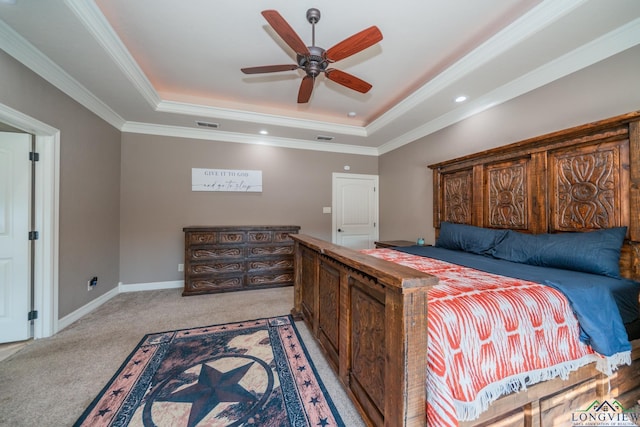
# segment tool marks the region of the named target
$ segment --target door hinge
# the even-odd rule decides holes
[[[39,161],[39,153],[35,152],[30,152],[29,155],[29,160],[32,161],[36,162]]]
[[[39,238],[39,232],[37,231],[30,231],[28,235],[29,240],[38,240]]]
[[[36,320],[38,317],[38,312],[37,310],[33,310],[29,312],[28,313],[28,319],[29,321]]]

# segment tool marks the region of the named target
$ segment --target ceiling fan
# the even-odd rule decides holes
[[[246,74],[268,73],[301,69],[307,72],[301,83],[298,94],[298,103],[307,103],[311,96],[315,79],[320,73],[324,73],[328,79],[355,91],[366,93],[371,89],[372,85],[352,75],[338,69],[328,68],[330,64],[355,54],[379,42],[383,37],[381,32],[376,26],[372,26],[347,38],[327,50],[315,45],[315,25],[320,19],[320,10],[311,7],[306,14],[308,22],[312,24],[312,45],[307,47],[297,34],[281,15],[276,10],[266,10],[261,13],[267,21],[288,46],[292,48],[297,55],[297,64],[275,65],[242,68],[241,71]]]

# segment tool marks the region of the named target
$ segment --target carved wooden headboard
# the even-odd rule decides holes
[[[578,232],[621,226],[628,226],[627,240],[623,247],[621,259],[621,275],[640,281],[640,110],[631,113],[533,138],[429,166],[433,170],[434,194],[434,224],[437,234],[442,220],[485,227],[512,229],[529,233]]]

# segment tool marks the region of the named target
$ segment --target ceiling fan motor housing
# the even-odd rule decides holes
[[[310,46],[308,47],[310,55],[306,56],[302,55],[297,55],[297,59],[298,65],[306,71],[307,75],[315,78],[317,76],[321,73],[325,71],[328,66],[328,62],[325,56],[325,50],[319,47],[315,46]]]

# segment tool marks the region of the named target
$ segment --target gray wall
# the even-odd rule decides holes
[[[299,225],[304,233],[331,241],[331,214],[322,214],[322,207],[332,205],[332,172],[344,173],[344,165],[350,165],[350,173],[378,175],[378,158],[373,156],[351,155],[253,145],[124,133],[122,139],[120,279],[124,284],[145,283],[178,280],[183,278],[176,268],[184,259],[183,227],[191,225]],[[213,192],[191,192],[191,172],[191,168],[262,170],[263,191],[259,193]]]
[[[530,138],[547,133],[611,117],[640,109],[640,45],[602,62],[472,117],[379,157],[381,239],[391,240],[400,239],[414,240],[421,235],[428,243],[434,243],[432,173],[427,165]]]
[[[119,269],[120,137],[120,132],[68,97],[0,50],[0,103],[10,107],[60,130],[59,261],[59,318],[66,315],[115,287],[119,280]],[[91,292],[87,292],[87,280],[93,276],[99,276],[99,286]]]

